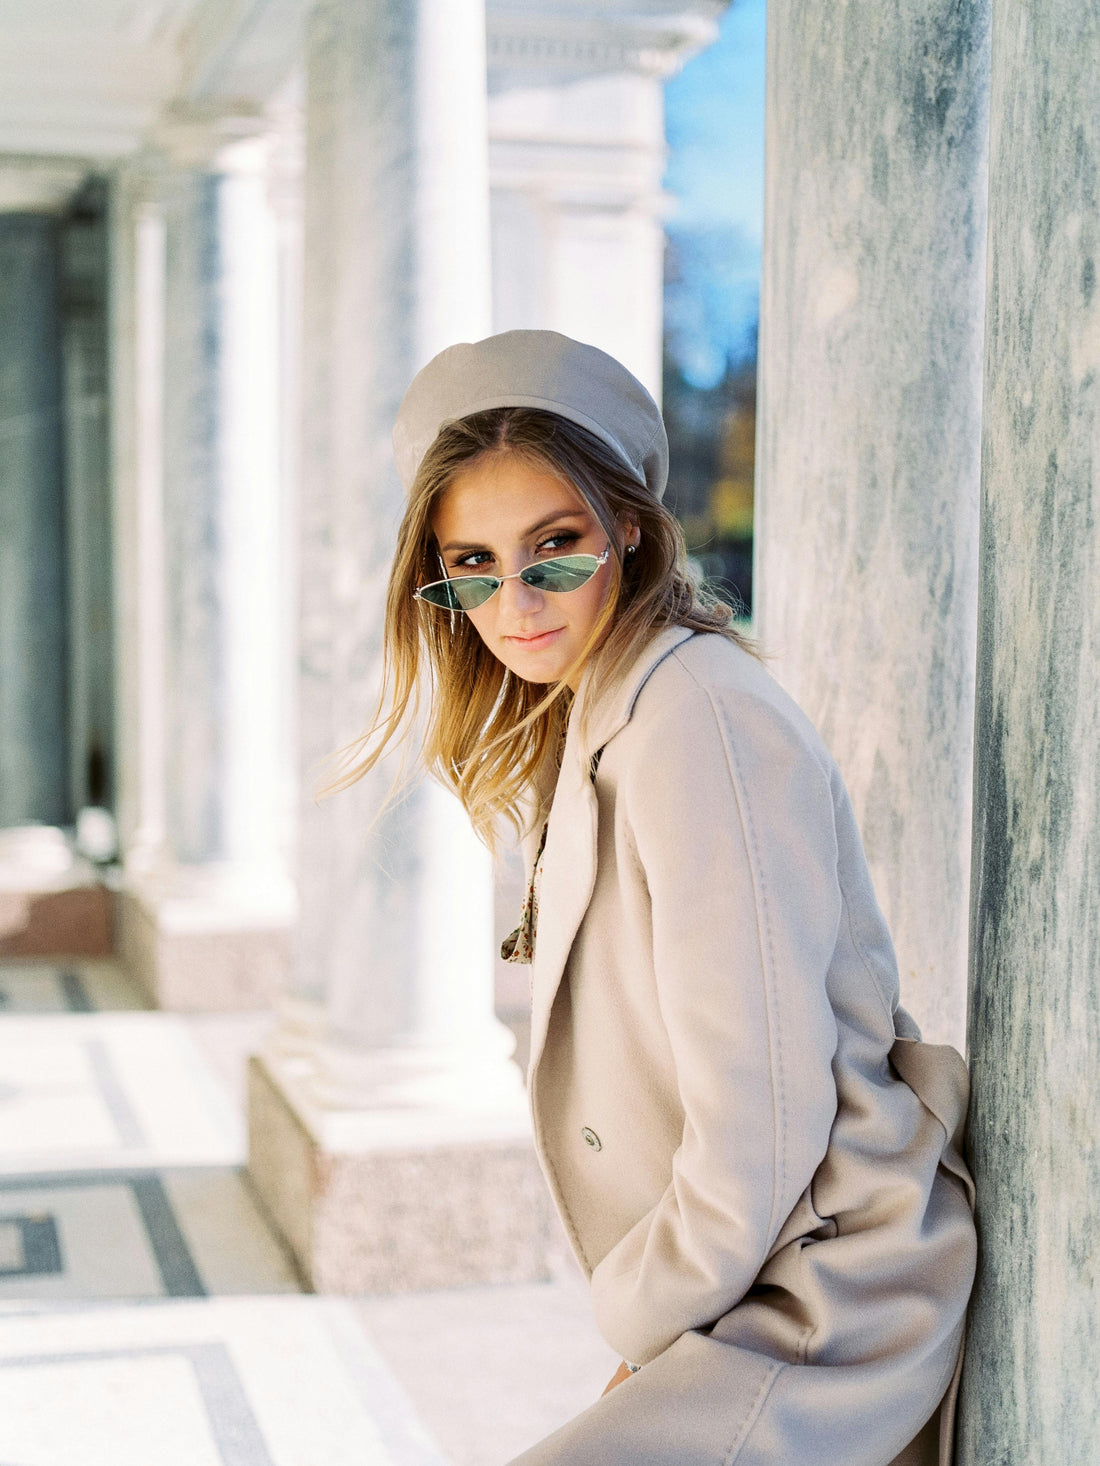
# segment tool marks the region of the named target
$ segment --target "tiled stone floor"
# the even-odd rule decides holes
[[[350,1300],[303,1297],[292,1265],[267,1223],[244,1172],[243,1061],[272,1020],[266,1014],[187,1017],[145,1011],[141,995],[111,962],[0,962],[0,1463],[5,1466],[340,1466],[499,1466],[593,1400],[618,1363],[594,1329],[583,1282],[562,1248],[555,1282],[524,1287],[488,1287]]]
[[[138,1308],[114,1306],[19,1314],[0,1318],[0,1461],[41,1466],[81,1461],[82,1466],[372,1466],[443,1466],[444,1457],[415,1417],[346,1302],[300,1297],[181,1300]]]

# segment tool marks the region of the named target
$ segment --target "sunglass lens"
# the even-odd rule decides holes
[[[589,580],[594,573],[597,565],[596,557],[588,554],[562,557],[528,567],[523,576],[526,583],[540,589],[559,592],[578,588]]]
[[[483,604],[496,588],[497,582],[483,577],[458,577],[433,583],[419,589],[421,598],[445,609],[469,611]]]

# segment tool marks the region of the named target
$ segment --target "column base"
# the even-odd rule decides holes
[[[252,1011],[271,1007],[289,982],[293,904],[288,889],[260,896],[240,882],[210,873],[175,874],[158,880],[126,878],[116,897],[116,950],[156,1007],[178,1012]]]
[[[93,864],[73,852],[64,832],[55,827],[29,825],[0,831],[0,957],[106,957],[112,955],[112,897]]]
[[[524,1101],[489,1114],[403,1110],[326,1111],[313,1102],[302,1079],[307,1064],[267,1054],[250,1058],[248,1091],[249,1169],[256,1188],[291,1249],[302,1273],[316,1292],[334,1294],[389,1293],[477,1284],[542,1281],[549,1278],[553,1207],[536,1159]]]

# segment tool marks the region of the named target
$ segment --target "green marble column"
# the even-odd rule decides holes
[[[844,773],[898,957],[902,999],[930,1040],[964,1045],[984,298],[989,0],[841,0],[825,6],[768,0],[765,211],[760,346],[755,604],[759,630],[776,674],[816,723]]]
[[[979,1197],[980,1265],[970,1322],[958,1435],[960,1466],[1091,1466],[1100,1451],[1100,1270],[1100,634],[1100,116],[1100,10],[1079,0],[995,0],[991,105],[989,252],[983,452],[969,1047],[972,1073],[970,1144]]]
[[[58,305],[57,228],[53,218],[36,214],[0,215],[0,828],[31,821],[65,825],[73,818],[69,763],[67,591],[61,408],[61,353]]]

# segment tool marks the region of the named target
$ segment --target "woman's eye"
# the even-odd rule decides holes
[[[536,553],[549,549],[558,554],[579,539],[578,532],[563,531],[546,538],[537,546]],[[493,559],[490,551],[477,551],[469,554],[454,562],[451,573],[466,570],[473,570],[483,568],[486,559]]]
[[[554,550],[558,554],[576,542],[581,537],[572,529],[565,529],[557,535],[551,535],[540,544],[540,550]]]

